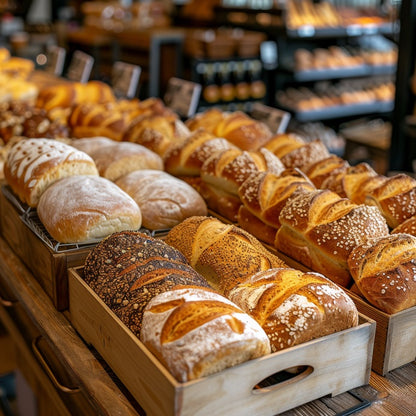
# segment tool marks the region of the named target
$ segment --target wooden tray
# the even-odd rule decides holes
[[[185,416],[222,415],[274,415],[327,395],[337,395],[356,387],[368,384],[369,380],[375,330],[375,323],[370,319],[360,315],[360,324],[356,327],[343,331],[250,361],[204,378],[180,384],[174,378],[102,301],[83,280],[83,267],[69,269],[69,320],[86,342],[92,345],[109,365],[118,377],[144,409],[148,416],[177,415]],[[307,366],[305,371],[289,379],[282,379],[280,375],[287,372],[282,370],[298,365]],[[262,381],[266,379],[269,381],[267,388]]]
[[[17,199],[11,192],[8,186],[2,186],[0,194],[0,229],[4,238],[15,253],[22,260],[51,299],[55,307],[61,311],[68,308],[68,287],[67,268],[83,265],[86,257],[91,249],[91,246],[84,247],[72,246],[60,252],[55,249],[44,242],[41,237],[32,230],[22,218],[28,216],[28,207],[21,205]]]

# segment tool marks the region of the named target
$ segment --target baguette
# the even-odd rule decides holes
[[[284,262],[268,250],[253,236],[237,226],[226,224],[215,218],[209,217],[198,217],[194,216],[187,219],[170,230],[166,237],[165,242],[183,253],[193,268],[203,275],[214,289],[226,296],[235,285],[257,272],[275,267],[286,267]]]
[[[353,278],[359,290],[368,302],[385,312],[389,314],[393,314],[416,305],[416,275],[415,271],[416,255],[416,237],[408,234],[396,233],[388,236],[373,239],[353,249],[348,259],[349,267]]]
[[[358,311],[350,297],[338,286],[320,274],[310,272],[306,273],[290,268],[277,268],[257,273],[231,290],[229,298],[257,321],[268,335],[273,352],[297,345],[308,341],[356,326],[358,322]]]

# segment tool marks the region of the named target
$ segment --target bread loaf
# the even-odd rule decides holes
[[[37,209],[39,218],[51,236],[60,243],[70,243],[85,242],[105,237],[114,232],[125,230],[135,230],[140,228],[142,219],[140,209],[133,199],[112,182],[104,178],[96,176],[77,175],[61,179],[48,187],[41,195]]]
[[[199,176],[203,163],[211,156],[219,152],[236,147],[224,138],[220,138],[202,129],[197,129],[190,134],[184,141],[170,149],[164,157],[165,170],[175,176]]]
[[[305,171],[305,173],[312,182],[317,188],[324,188],[323,183],[330,178],[332,178],[340,174],[346,170],[350,166],[348,162],[340,157],[332,154],[326,158],[319,160],[308,167]],[[335,191],[334,189],[330,189]]]
[[[31,207],[36,207],[40,197],[45,190],[57,180],[66,177],[74,175],[98,175],[98,171],[94,162],[89,155],[61,142],[55,140],[39,138],[41,139],[30,139],[22,140],[14,144],[9,150],[4,169],[5,179],[13,191],[19,198],[22,202],[26,203]]]
[[[212,134],[214,134],[215,129],[219,122],[225,119],[226,113],[219,109],[214,107],[199,113],[194,116],[188,119],[185,123],[188,128],[192,131],[199,130],[197,129],[202,129]]]
[[[198,217],[194,216],[187,219],[171,229],[166,237],[165,242],[181,251],[195,270],[205,277],[213,288],[226,296],[235,285],[257,272],[275,267],[286,267],[285,263],[264,247],[255,237],[238,227],[233,225],[223,223],[218,219],[210,217]]]
[[[219,294],[199,289],[186,288],[181,290],[173,290],[154,297],[149,303],[144,313],[142,329],[140,339],[144,344],[166,367],[178,381],[185,382],[212,374],[223,370],[227,368],[270,353],[270,346],[267,336],[258,323],[234,304]]]
[[[235,111],[225,116],[216,126],[213,132],[217,137],[224,137],[233,144],[243,150],[251,151],[260,149],[263,146],[272,138],[272,131],[263,123],[253,119],[243,112]]]
[[[272,137],[263,147],[264,147],[280,158],[294,150],[298,148],[303,146],[306,142],[299,136],[295,134],[290,133],[286,134],[278,134]]]
[[[121,177],[116,182],[117,185],[132,197],[139,206],[142,214],[142,225],[146,228],[152,230],[170,229],[188,217],[198,215],[207,215],[207,207],[205,202],[198,192],[185,182],[163,171],[151,170],[145,169],[143,170],[137,170]]]
[[[177,250],[167,245],[161,240],[150,237],[140,232],[128,231],[122,231],[111,235],[100,242],[91,250],[85,261],[84,270],[84,279],[88,284],[107,305],[135,335],[139,336],[142,324],[143,311],[150,300],[156,295],[178,287],[202,287],[211,290],[206,280],[190,267],[184,256]]]
[[[268,335],[273,352],[297,345],[308,341],[317,338],[347,329],[358,325],[358,312],[351,298],[337,285],[318,273],[306,273],[290,268],[277,268],[257,273],[231,290],[229,298],[257,321]]]
[[[353,248],[363,243],[370,237],[380,237],[388,235],[388,227],[385,220],[375,207],[355,204],[348,199],[339,197],[336,193],[328,190],[316,190],[295,195],[289,199],[282,210],[279,219],[282,226],[277,230],[275,245],[278,250],[297,260],[312,270],[321,273],[343,287],[349,287],[352,282],[347,262],[348,257]]]
[[[96,165],[100,175],[112,181],[115,181],[125,175],[136,170],[147,169],[163,170],[164,166],[161,157],[152,151],[145,147],[136,143],[120,142],[113,141],[105,143],[101,138],[91,138],[92,141],[98,141],[101,146],[96,146],[92,151],[92,146],[88,150]],[[78,147],[76,139],[72,143],[73,146]],[[86,145],[81,142],[81,147],[86,149]]]
[[[416,305],[416,237],[406,234],[398,233],[387,236],[370,240],[363,244],[354,248],[348,258],[348,262],[351,274],[358,288],[367,301],[381,310],[389,314],[393,314]]]
[[[392,228],[396,227],[407,219],[416,214],[416,180],[408,175],[404,174],[397,174],[388,178],[379,186],[367,193],[365,200],[365,204],[373,205],[377,207],[386,219],[388,225]]]

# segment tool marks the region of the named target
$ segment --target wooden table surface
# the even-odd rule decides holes
[[[123,387],[96,353],[82,341],[73,329],[64,314],[57,311],[30,272],[13,252],[5,241],[0,236],[0,288],[5,284],[36,323],[44,335],[51,341],[59,356],[64,360],[97,407],[102,410],[99,414],[140,415],[144,414]],[[326,397],[316,400],[284,413],[285,416],[314,416],[359,414],[365,416],[416,416],[416,361],[388,373],[384,378],[373,372],[369,384],[333,397]],[[354,406],[366,406],[356,412]]]

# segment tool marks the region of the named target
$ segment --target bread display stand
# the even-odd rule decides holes
[[[376,327],[374,347],[372,363],[372,370],[381,375],[385,376],[388,372],[414,361],[416,357],[416,306],[394,314],[388,314],[373,306],[364,299],[350,290],[345,290],[357,306],[358,311],[376,322]],[[306,272],[311,270],[295,260],[271,247],[266,245],[268,249],[273,252],[290,266]]]
[[[22,205],[7,185],[3,185],[0,194],[0,228],[3,236],[13,250],[32,272],[35,277],[52,301],[57,310],[61,311],[68,308],[68,295],[67,272],[68,267],[75,267],[83,264],[88,253],[93,245],[81,246],[74,245],[64,248],[60,252],[56,246],[47,244],[39,232],[34,232],[33,228],[41,225],[34,211],[30,211],[26,206]]]
[[[83,280],[83,267],[68,269],[69,297],[69,308],[68,315],[72,325],[86,342],[94,347],[108,364],[149,416],[175,415],[194,416],[227,414],[228,415],[274,415],[321,397],[328,395],[334,396],[356,387],[368,384],[369,380],[375,330],[375,322],[361,315],[358,326],[244,363],[204,378],[182,383],[177,381],[103,302]],[[283,379],[279,376],[287,369],[296,366],[304,366],[304,371],[290,378]]]

